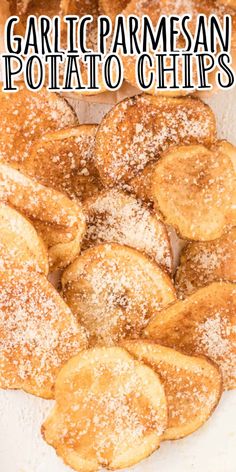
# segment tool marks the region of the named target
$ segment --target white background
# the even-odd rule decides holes
[[[160,449],[148,459],[132,469],[133,472],[236,472],[236,390],[224,394],[214,414],[202,428],[192,435],[182,440],[171,442],[162,443]],[[55,451],[42,440],[40,433],[41,424],[54,402],[40,399],[19,391],[0,391],[0,472],[68,472],[72,470],[65,466],[60,458],[56,456]],[[236,145],[236,89],[226,92],[219,92],[207,100],[217,115],[219,137],[228,139]],[[103,113],[109,106],[80,102],[76,107],[81,122],[99,122]]]

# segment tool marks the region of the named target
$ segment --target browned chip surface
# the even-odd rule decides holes
[[[98,193],[102,188],[102,184],[100,180],[94,164],[94,154],[95,136],[97,125],[82,125],[80,126],[47,134],[37,141],[32,148],[31,152],[24,164],[24,172],[33,177],[42,184],[67,194],[71,198],[78,198],[82,201]]]
[[[48,263],[48,256],[46,248],[43,242],[30,222],[19,213],[9,206],[4,204],[0,203],[0,270],[5,270],[14,268],[15,264],[21,263],[25,268],[43,273],[47,275],[49,270]]]
[[[168,276],[153,262],[138,251],[130,248],[113,243],[96,246],[85,251],[77,259],[64,273],[62,278],[63,296],[80,322],[88,329],[91,345],[112,345],[124,338],[138,337],[141,331],[156,312],[176,299],[174,288]]]
[[[4,162],[15,164],[23,162],[29,156],[33,144],[45,133],[76,125],[77,119],[74,113],[65,100],[54,93],[50,93],[43,89],[35,93],[28,91],[22,84],[19,91],[15,93],[0,92],[0,107],[1,111],[0,122],[0,160]]]
[[[204,288],[200,289],[183,301],[179,301],[155,316],[151,321],[145,330],[145,335],[149,338],[153,339],[158,343],[182,351],[187,354],[196,355],[205,355],[214,361],[219,367],[222,373],[225,389],[231,389],[236,387],[236,285],[229,283],[214,283]]]
[[[189,242],[185,249],[182,251],[180,262],[175,278],[175,284],[179,296],[184,298],[189,295],[197,289],[214,281],[225,281],[236,282],[236,228],[234,228],[220,238],[213,241],[205,242]]]
[[[216,129],[214,114],[209,107],[199,100],[189,98],[176,98],[156,97],[141,95],[126,99],[118,104],[105,116],[100,125],[96,137],[96,164],[104,184],[112,185],[117,184],[125,186],[134,177],[142,171],[150,162],[158,160],[161,152],[174,145],[185,144],[196,144],[200,143],[209,146],[215,141]]]
[[[83,243],[83,248],[86,249],[92,246],[106,242],[114,242],[132,247],[143,252],[154,260],[165,269],[170,272],[172,271],[172,253],[167,231],[164,225],[147,207],[143,205],[135,198],[115,189],[104,191],[95,197],[87,201],[84,207],[87,223],[87,229]]]
[[[45,440],[56,449],[57,454],[62,457],[65,462],[79,472],[94,472],[103,467],[114,469],[126,468],[137,463],[152,453],[158,447],[167,422],[167,410],[164,390],[156,373],[151,369],[134,360],[125,350],[117,347],[113,348],[91,349],[82,353],[69,361],[61,371],[57,379],[55,393],[56,405],[44,423],[42,429]]]
[[[72,201],[65,195],[51,188],[43,186],[8,165],[0,164],[0,200],[12,206],[19,211],[25,216],[27,216],[39,232],[49,250],[49,256],[51,267],[55,268],[64,267],[74,260],[80,251],[80,246],[85,229],[85,220],[80,203]]]
[[[85,348],[87,343],[84,330],[77,323],[69,309],[55,290],[44,276],[34,272],[30,273],[15,265],[14,269],[0,273],[0,355],[1,359],[0,380],[0,388],[11,389],[23,389],[30,393],[47,398],[52,398],[55,379],[61,367],[69,358]]]
[[[136,341],[125,341],[121,344],[132,355],[138,360],[143,362],[153,368],[160,378],[163,383],[167,397],[168,411],[168,427],[164,433],[163,439],[177,439],[186,436],[202,426],[213,412],[220,399],[222,390],[222,379],[218,368],[208,361],[202,358],[184,355],[172,349],[161,346],[147,341],[138,340]]]
[[[208,149],[200,145],[180,146],[172,149],[163,154],[152,174],[152,197],[158,211],[162,213],[164,221],[168,224],[174,226],[182,238],[203,241],[208,241],[221,237],[227,226],[227,215],[232,205],[235,182],[234,170],[229,156],[217,148]]]

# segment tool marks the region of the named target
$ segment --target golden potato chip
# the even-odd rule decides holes
[[[13,270],[1,271],[0,278],[0,330],[1,334],[0,345],[0,387],[6,389],[22,389],[35,395],[47,398],[52,398],[54,393],[54,383],[61,366],[72,356],[76,354],[82,349],[86,348],[87,343],[84,329],[78,325],[73,315],[56,291],[47,280],[45,276],[35,272],[30,272],[15,264]]]
[[[45,245],[30,222],[19,213],[9,206],[0,203],[0,270],[5,270],[10,267],[12,268],[16,264],[23,263],[25,268],[32,269],[43,273],[47,275],[49,270],[48,263],[48,256]]]
[[[79,254],[81,242],[85,231],[85,220],[80,203],[72,201],[66,196],[53,189],[43,186],[11,167],[4,164],[0,164],[0,201],[11,205],[29,219],[39,232],[48,249],[50,266],[53,269],[66,267]]]
[[[132,355],[138,360],[143,362],[154,370],[159,376],[164,386],[167,399],[168,411],[168,426],[163,435],[163,440],[178,439],[188,435],[200,428],[211,415],[216,407],[220,399],[222,391],[222,378],[219,370],[214,364],[203,358],[184,355],[172,349],[158,345],[148,341],[138,340],[136,341],[123,341],[122,346]]]
[[[156,166],[152,176],[152,195],[154,203],[163,216],[164,221],[175,228],[182,238],[203,241],[208,241],[221,237],[227,226],[227,216],[232,204],[235,176],[231,161],[227,154],[222,152],[217,146],[210,150],[200,144],[190,146],[179,146],[163,154]]]
[[[125,100],[117,104],[103,119],[96,135],[96,164],[103,182],[107,185],[111,186],[119,184],[126,188],[127,184],[145,168],[150,162],[157,161],[163,151],[173,145],[186,144],[202,144],[209,146],[214,143],[216,135],[216,127],[214,114],[209,107],[199,100],[190,98],[177,98],[155,97],[148,95],[139,95]]]
[[[55,448],[58,455],[70,466],[78,472],[94,472],[104,467],[113,470],[132,466],[149,455],[159,447],[160,441],[167,424],[167,408],[164,390],[158,376],[153,370],[132,358],[124,349],[115,347],[91,349],[80,354],[72,359],[62,368],[57,379],[55,391],[56,405],[42,426],[42,431],[44,439]]]
[[[18,92],[12,93],[0,92],[0,107],[1,111],[0,122],[0,161],[8,163],[17,164],[21,163],[29,156],[32,146],[43,134],[71,126],[75,126],[78,122],[75,114],[65,100],[55,93],[50,93],[43,89],[35,93],[28,90],[21,84]]]
[[[200,289],[183,301],[179,301],[163,310],[152,319],[144,332],[145,336],[152,339],[161,344],[182,351],[187,354],[194,355],[205,355],[214,361],[219,367],[223,376],[224,386],[225,389],[231,389],[236,388],[236,284],[227,283],[220,283],[215,282],[208,286]]]
[[[95,136],[97,125],[80,125],[80,126],[66,129],[44,135],[41,139],[37,140],[33,146],[30,154],[24,163],[23,171],[44,185],[53,188],[61,192],[66,193],[69,197],[74,199],[77,197],[82,201],[98,193],[103,187],[94,164],[94,152]]]
[[[144,253],[169,272],[171,272],[173,268],[172,252],[167,231],[162,222],[146,207],[133,197],[115,189],[111,189],[103,192],[87,201],[84,207],[85,215],[86,213],[87,229],[83,242],[83,248],[86,249],[92,246],[103,243],[113,242],[132,247]]]
[[[209,284],[214,281],[227,281],[236,283],[236,228],[232,228],[232,230],[225,234],[219,239],[207,242],[189,242],[182,252],[179,266],[176,273],[175,280],[175,284],[177,291],[179,297],[184,298],[199,288]]]
[[[90,345],[111,345],[122,339],[140,335],[141,331],[156,312],[176,299],[174,288],[168,276],[156,264],[139,252],[131,248],[113,243],[95,246],[83,252],[72,265],[67,268],[62,277],[63,296],[73,312],[90,333]]]

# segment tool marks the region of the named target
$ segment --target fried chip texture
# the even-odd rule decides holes
[[[143,362],[151,367],[159,376],[164,386],[167,399],[168,409],[168,427],[164,433],[163,438],[167,440],[183,438],[200,428],[208,419],[216,408],[222,393],[222,379],[219,369],[212,363],[205,359],[199,357],[187,356],[172,349],[158,345],[148,341],[138,340],[136,341],[125,341],[121,344],[132,355],[138,360]]]
[[[176,299],[174,288],[168,276],[153,262],[139,252],[131,248],[113,243],[96,246],[85,251],[78,257],[74,263],[67,268],[62,277],[63,297],[81,323],[90,332],[90,345],[112,345],[125,338],[134,336],[139,337],[141,331],[156,312]]]
[[[154,340],[162,345],[182,351],[187,354],[194,355],[205,355],[214,361],[219,367],[223,376],[224,389],[232,389],[236,387],[236,285],[229,283],[220,283],[215,282],[208,286],[200,289],[183,301],[179,301],[156,315],[151,321],[144,332],[145,336]]]
[[[79,472],[94,472],[104,467],[114,470],[131,466],[148,456],[159,447],[161,438],[167,424],[167,410],[165,392],[157,374],[153,370],[133,359],[125,350],[118,347],[91,349],[78,355],[69,361],[62,369],[57,379],[55,393],[56,405],[43,425],[42,432],[46,441],[55,448],[58,455],[63,458],[64,462]]]

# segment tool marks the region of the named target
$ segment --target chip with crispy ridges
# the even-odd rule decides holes
[[[170,348],[161,346],[148,341],[136,340],[138,341],[123,341],[122,346],[132,355],[138,360],[143,362],[151,367],[159,376],[164,386],[167,400],[168,410],[168,426],[162,438],[166,440],[183,438],[200,428],[211,415],[215,409],[220,399],[222,391],[222,380],[220,372],[216,365],[209,361],[200,357],[187,356]]]
[[[173,266],[173,258],[167,231],[161,220],[156,217],[147,207],[143,205],[134,197],[116,189],[112,189],[103,191],[95,197],[88,200],[84,206],[84,211],[86,215],[87,229],[83,242],[83,249],[106,242],[113,242],[132,247],[144,253],[169,272],[172,272]]]
[[[209,284],[214,281],[227,281],[236,283],[236,228],[233,228],[220,238],[213,241],[205,242],[189,242],[182,252],[179,265],[175,277],[175,284],[179,298],[184,298],[199,288]]]
[[[184,352],[191,355],[205,355],[214,361],[219,367],[223,376],[224,389],[231,389],[236,388],[236,284],[215,282],[208,286],[200,289],[183,301],[179,301],[163,310],[154,317],[144,331],[144,335],[158,343]]]
[[[175,291],[169,277],[160,269],[158,265],[138,251],[132,248],[113,243],[96,246],[85,251],[67,268],[62,277],[63,296],[81,324],[85,326],[90,335],[90,345],[111,345],[125,338],[138,337],[145,326],[155,313],[176,299]]]
[[[150,163],[158,160],[162,152],[171,146],[182,144],[203,144],[209,147],[216,139],[216,126],[214,114],[208,106],[199,100],[188,97],[182,98],[153,97],[149,95],[142,94],[122,101],[113,107],[111,111],[103,118],[96,135],[96,143],[95,152],[96,164],[102,180],[107,185],[111,186],[115,184],[125,187],[136,176]]]
[[[228,155],[216,147],[210,150],[201,145],[177,146],[164,153],[158,162],[152,174],[152,187],[151,191],[154,203],[157,209],[163,216],[164,221],[175,228],[180,236],[184,239],[207,241],[219,238],[227,229],[227,215],[232,205],[235,176],[233,166]]]
[[[56,405],[42,426],[42,433],[45,440],[56,449],[57,454],[70,466],[79,472],[95,472],[103,467],[114,470],[132,466],[148,456],[159,447],[161,438],[167,424],[167,407],[164,389],[157,374],[150,368],[135,360],[123,348],[115,347],[113,348],[97,348],[86,351],[71,359],[61,370],[56,381],[55,393]]]

